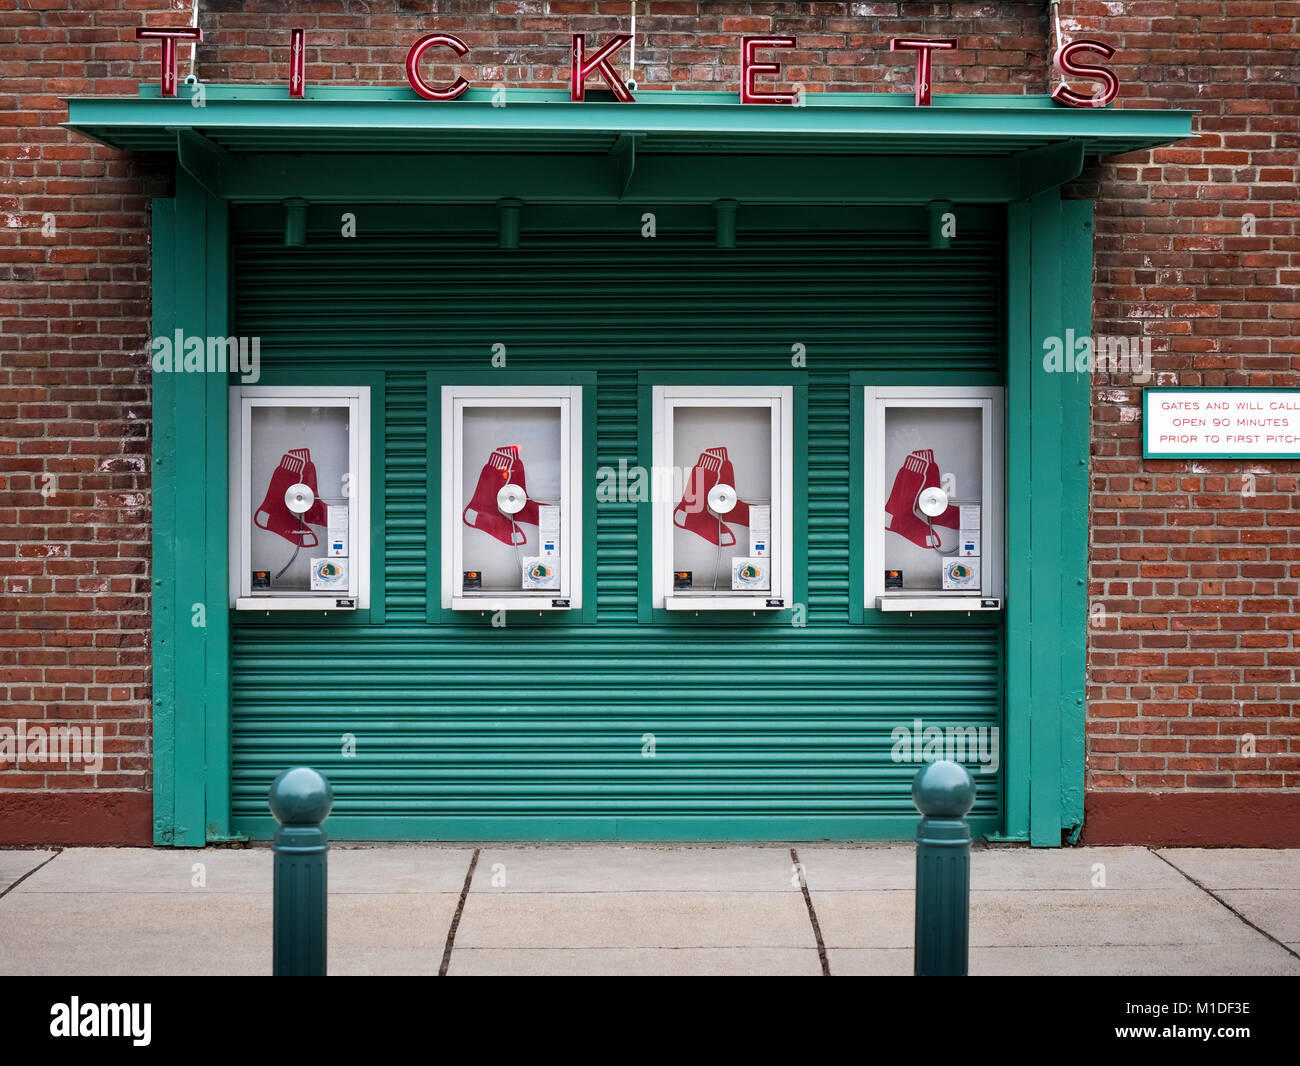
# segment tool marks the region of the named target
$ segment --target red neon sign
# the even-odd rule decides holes
[[[956,38],[933,39],[919,39],[899,38],[890,40],[890,51],[913,50],[918,52],[914,89],[914,98],[917,106],[931,106],[931,90],[932,50],[955,50],[959,44]]]
[[[1106,88],[1100,94],[1087,96],[1076,92],[1064,84],[1057,85],[1050,96],[1058,102],[1073,107],[1104,107],[1114,100],[1119,90],[1119,79],[1109,68],[1092,65],[1075,63],[1072,58],[1079,52],[1092,51],[1109,60],[1114,56],[1115,50],[1106,44],[1095,40],[1081,39],[1062,45],[1054,55],[1054,64],[1066,76],[1089,78],[1102,82]]]
[[[1050,95],[1055,102],[1070,107],[1104,107],[1116,99],[1120,85],[1118,77],[1107,67],[1077,62],[1074,57],[1080,52],[1093,52],[1108,60],[1116,54],[1111,46],[1095,40],[1076,40],[1060,47],[1053,58],[1054,65],[1067,77],[1097,80],[1104,88],[1091,96],[1077,92],[1062,83]],[[757,78],[779,76],[781,63],[757,60],[758,49],[795,48],[798,40],[792,35],[742,36],[740,67],[740,97],[742,104],[799,104],[799,94],[760,88]],[[585,100],[587,78],[598,73],[618,101],[629,103],[635,100],[625,81],[612,66],[610,58],[633,39],[630,34],[617,34],[588,56],[584,34],[572,34],[570,96],[575,103]],[[405,64],[408,81],[417,94],[432,101],[452,101],[463,95],[472,84],[460,75],[449,87],[430,86],[417,70],[424,53],[434,47],[448,48],[460,58],[468,54],[469,46],[453,34],[431,33],[420,37],[409,50]],[[914,98],[917,106],[930,106],[933,52],[954,50],[960,45],[957,38],[891,38],[890,51],[916,51]],[[162,96],[177,97],[177,44],[178,40],[202,41],[202,31],[196,27],[158,28],[137,27],[136,39],[162,41],[161,70]],[[294,27],[290,32],[290,97],[305,97],[304,29]]]
[[[198,41],[202,40],[202,30],[195,27],[163,28],[137,27],[136,32],[136,40],[162,40],[161,69],[162,96],[173,97],[177,96],[177,40],[187,40]]]
[[[290,77],[289,82],[291,98],[303,98],[305,94],[305,71],[304,44],[305,32],[303,28],[293,28],[291,32],[290,61]]]
[[[599,71],[617,99],[623,102],[633,102],[634,98],[624,82],[609,63],[609,57],[632,40],[630,34],[618,34],[589,58],[585,54],[585,35],[575,33],[572,37],[571,100],[581,103],[585,98],[585,81],[592,72]]]
[[[742,38],[740,95],[742,103],[794,104],[797,97],[792,93],[781,93],[759,89],[755,83],[758,76],[774,76],[780,74],[781,66],[780,62],[756,62],[755,53],[760,48],[792,48],[796,46],[796,38],[792,35],[777,36],[746,36]]]
[[[460,75],[450,86],[440,88],[429,86],[423,79],[418,70],[418,64],[425,51],[432,47],[446,47],[452,50],[457,56],[462,57],[468,53],[469,47],[459,38],[450,34],[431,33],[418,39],[410,50],[406,60],[406,71],[408,80],[415,91],[425,98],[435,100],[453,100],[460,96],[470,87],[470,83]]]

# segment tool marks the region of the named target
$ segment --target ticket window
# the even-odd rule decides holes
[[[582,386],[443,386],[442,391],[442,503],[443,559],[442,606],[452,610],[477,611],[505,609],[568,610],[581,608],[581,508],[575,505],[582,460]]]
[[[1003,604],[1003,532],[1002,389],[989,387],[905,388],[866,387],[865,402],[865,606],[886,611],[999,610]]]
[[[793,403],[791,387],[654,387],[653,392],[654,517],[652,554],[654,606],[674,610],[771,610],[792,607],[793,557]]]
[[[232,605],[238,610],[352,610],[369,607],[369,387],[301,387],[244,386],[231,389],[231,567]]]

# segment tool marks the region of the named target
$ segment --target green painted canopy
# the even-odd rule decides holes
[[[1071,109],[1039,96],[937,95],[931,107],[916,107],[910,94],[809,93],[801,106],[744,105],[735,93],[641,91],[630,105],[592,94],[585,103],[570,102],[566,90],[473,89],[454,102],[427,101],[408,87],[316,87],[295,101],[283,86],[183,85],[177,98],[163,99],[156,86],[145,86],[136,98],[84,97],[70,98],[68,128],[120,150],[176,153],[182,165],[215,194],[243,202],[300,196],[316,200],[352,198],[368,190],[386,200],[477,199],[519,195],[535,200],[620,199],[635,192],[695,202],[715,196],[775,201],[922,200],[947,197],[994,202],[1018,199],[1076,176],[1085,157],[1146,149],[1190,137],[1192,112],[1142,109]],[[549,157],[540,170],[521,161],[532,155]]]

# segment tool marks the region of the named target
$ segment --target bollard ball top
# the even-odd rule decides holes
[[[974,781],[965,767],[955,761],[939,760],[928,764],[918,771],[913,780],[912,795],[914,804],[924,816],[942,818],[963,818],[974,804],[976,793]]]
[[[299,766],[282,771],[274,780],[269,790],[268,804],[273,815],[281,825],[319,825],[328,816],[333,804],[332,786],[322,774],[307,766]]]

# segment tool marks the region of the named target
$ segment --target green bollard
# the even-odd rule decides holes
[[[914,976],[964,976],[968,974],[971,835],[965,818],[975,801],[975,785],[969,772],[960,763],[945,760],[928,763],[915,775],[912,788],[912,800],[922,815],[917,833],[914,957]]]
[[[271,784],[268,800],[270,809],[279,824],[272,845],[274,856],[273,915],[273,976],[324,976],[326,972],[327,920],[327,867],[328,839],[321,825],[333,806],[332,788],[325,777],[310,767],[301,766],[282,771]]]

